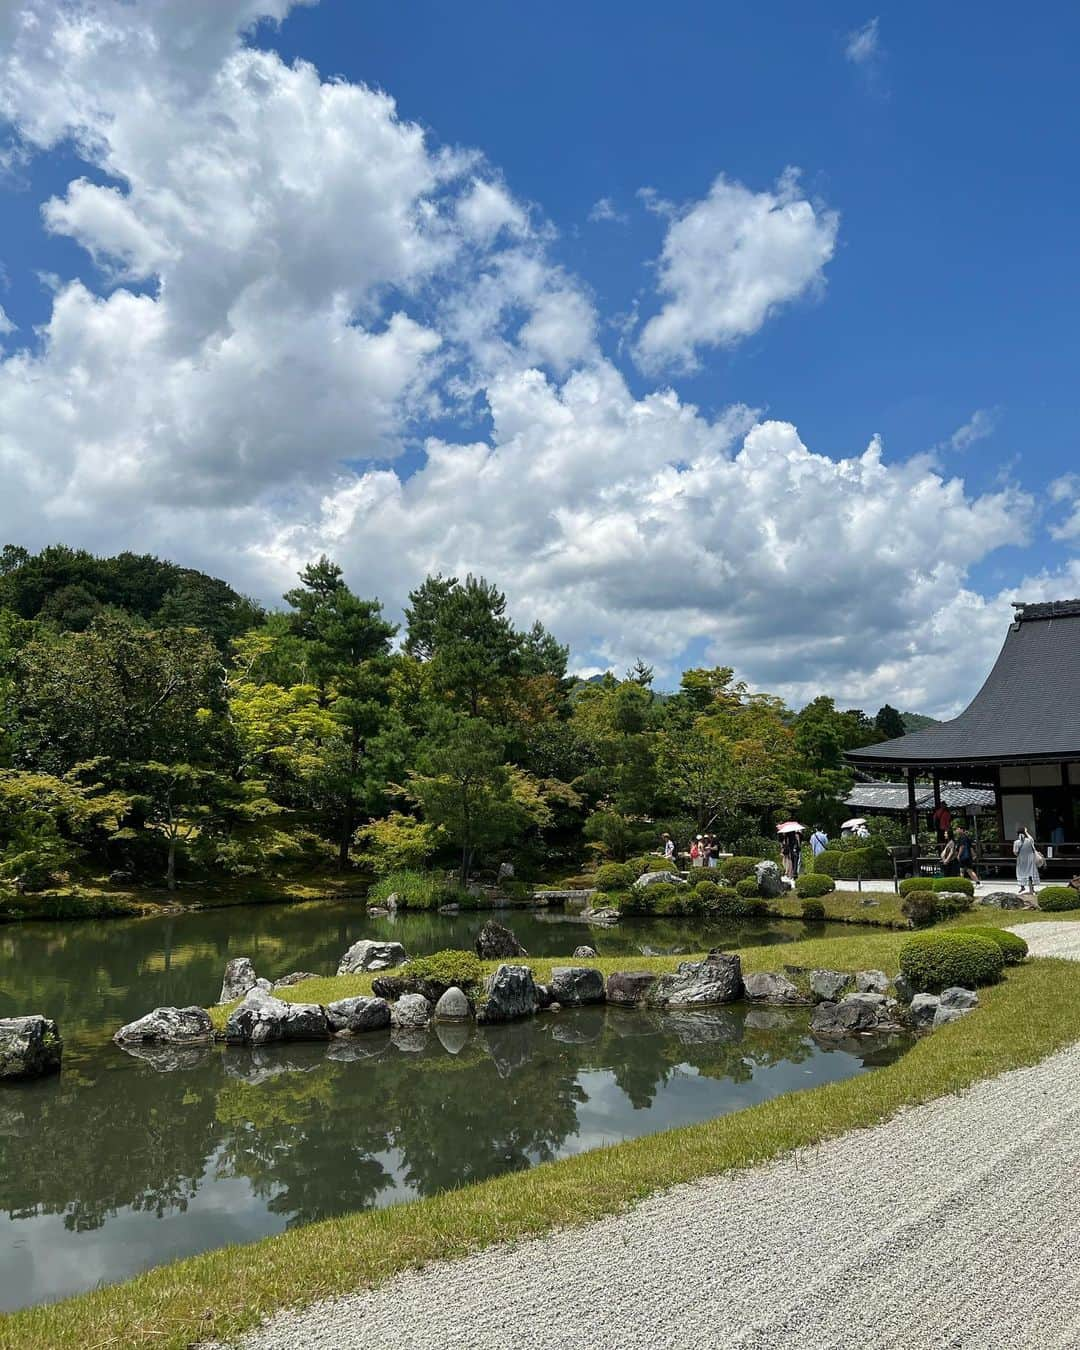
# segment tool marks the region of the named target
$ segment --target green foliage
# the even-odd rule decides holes
[[[844,879],[870,878],[884,876],[892,873],[892,864],[886,849],[879,843],[872,842],[858,848],[851,848],[840,851],[837,877]],[[821,854],[815,863],[820,871]]]
[[[400,972],[404,978],[426,996],[436,1001],[447,988],[457,986],[467,993],[474,993],[479,989],[484,977],[483,965],[473,952],[448,949],[426,956],[412,958]]]
[[[738,895],[745,898],[756,897],[760,894],[757,880],[755,875],[745,876],[736,883],[735,889]]]
[[[716,896],[721,889],[720,885],[715,881],[707,878],[696,882],[693,887],[695,894],[701,896],[707,901]]]
[[[827,848],[814,858],[813,865],[816,873],[825,875],[835,879],[841,876],[841,862],[843,855],[839,849],[833,848]]]
[[[635,869],[635,875],[657,872],[673,872],[678,871],[674,862],[657,855],[649,854],[630,859],[628,864]]]
[[[744,900],[744,915],[749,918],[764,918],[769,916],[770,911],[768,903],[764,898],[757,898],[749,897]]]
[[[993,983],[1000,979],[1004,963],[1002,948],[990,938],[961,929],[920,934],[908,940],[901,948],[899,954],[900,969],[917,991],[936,992],[955,986],[974,988]]]
[[[722,859],[718,869],[725,881],[732,885],[737,885],[741,880],[755,877],[755,869],[760,859],[748,856],[734,856],[727,859]]]
[[[412,869],[399,869],[382,877],[368,889],[367,904],[382,905],[392,894],[397,896],[397,904],[401,909],[431,910],[446,902],[441,898],[446,886],[429,872]]]
[[[925,877],[919,876],[901,880],[899,887],[900,894],[904,896],[916,891],[950,892],[961,893],[970,897],[974,897],[974,885],[968,878],[956,877]]]
[[[825,919],[826,913],[824,905],[817,899],[805,899],[801,906],[803,920],[809,922],[817,922]]]
[[[963,931],[988,938],[1000,946],[1006,966],[1021,964],[1026,958],[1029,950],[1028,945],[1022,937],[1006,929],[992,926],[967,926]]]
[[[583,835],[586,840],[601,845],[609,856],[618,861],[624,861],[635,849],[639,848],[652,833],[652,828],[613,810],[599,810],[590,815],[584,824]]]
[[[832,878],[824,874],[810,872],[799,875],[795,882],[795,889],[798,896],[807,898],[818,897],[831,893],[835,888]]]
[[[436,850],[443,835],[440,828],[398,812],[391,812],[387,817],[372,821],[357,832],[357,841],[362,846],[359,858],[381,877],[404,870],[411,871],[421,868]]]
[[[1049,912],[1061,912],[1080,908],[1080,891],[1070,886],[1046,886],[1038,893],[1037,900],[1038,906],[1041,910]]]
[[[602,891],[619,891],[629,888],[639,873],[632,863],[607,862],[600,865],[597,869],[593,878],[596,888]]]
[[[935,922],[939,916],[937,896],[930,890],[915,890],[903,894],[901,912],[914,927],[925,927]]]

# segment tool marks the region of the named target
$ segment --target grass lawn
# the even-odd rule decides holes
[[[1009,970],[1003,983],[982,992],[979,1011],[922,1039],[896,1063],[858,1078],[794,1093],[719,1119],[602,1149],[392,1208],[356,1213],[291,1231],[248,1246],[231,1246],[153,1270],[133,1280],[43,1308],[30,1309],[0,1318],[0,1349],[9,1350],[152,1346],[177,1350],[208,1337],[231,1337],[276,1309],[376,1283],[430,1260],[459,1256],[489,1244],[541,1234],[554,1227],[581,1224],[612,1213],[659,1189],[731,1169],[751,1166],[847,1130],[872,1126],[901,1108],[963,1089],[973,1082],[1037,1060],[1080,1037],[1080,963],[1041,959]],[[867,930],[847,937],[743,950],[746,970],[798,965],[873,966],[893,972],[904,934]],[[283,992],[288,998],[325,998],[370,989],[370,976],[314,981]],[[597,961],[600,968],[668,969],[682,957]],[[528,961],[542,979],[553,962]]]

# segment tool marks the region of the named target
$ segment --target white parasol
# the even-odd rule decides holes
[[[795,832],[803,832],[807,827],[796,821],[790,820],[777,825],[777,833],[783,834]]]
[[[854,829],[866,824],[866,818],[856,817],[843,822],[841,826],[841,830]]]

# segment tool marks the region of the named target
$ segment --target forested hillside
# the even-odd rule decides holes
[[[428,577],[411,593],[403,632],[387,620],[378,600],[355,595],[326,557],[305,569],[280,611],[268,613],[220,581],[151,557],[102,558],[56,546],[35,555],[8,546],[0,563],[0,885],[17,894],[99,878],[170,888],[188,882],[273,875],[282,868],[389,870],[399,866],[446,865],[466,878],[511,856],[522,875],[577,868],[592,853],[621,859],[669,830],[682,844],[697,830],[712,830],[738,853],[757,852],[771,837],[778,814],[835,822],[849,780],[843,750],[902,732],[901,715],[886,706],[874,719],[820,696],[797,712],[769,694],[749,692],[728,666],[686,671],[676,692],[659,696],[647,665],[587,682],[567,678],[567,649],[539,624],[517,625],[497,587],[480,578]]]

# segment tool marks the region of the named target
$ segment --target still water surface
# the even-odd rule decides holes
[[[245,1050],[218,1047],[131,1055],[108,1043],[115,1026],[159,1004],[210,1003],[216,998],[225,960],[246,953],[270,979],[297,968],[329,973],[346,947],[360,936],[396,936],[414,953],[470,945],[484,916],[410,916],[372,921],[355,905],[327,904],[222,910],[137,921],[0,927],[0,1015],[39,1010],[58,1019],[67,1044],[60,1078],[0,1090],[0,1306],[9,1309],[74,1293],[210,1247],[255,1238],[346,1211],[390,1204],[614,1142],[723,1114],[797,1088],[847,1077],[896,1057],[907,1043],[900,1039],[819,1047],[809,1035],[806,1012],[739,1006],[677,1015],[589,1008],[496,1028],[440,1028],[430,1033],[384,1033],[331,1044]],[[603,955],[792,938],[806,932],[800,923],[744,926],[648,920],[591,933]],[[517,913],[506,917],[533,955],[565,955],[588,936],[585,927],[556,915]]]

